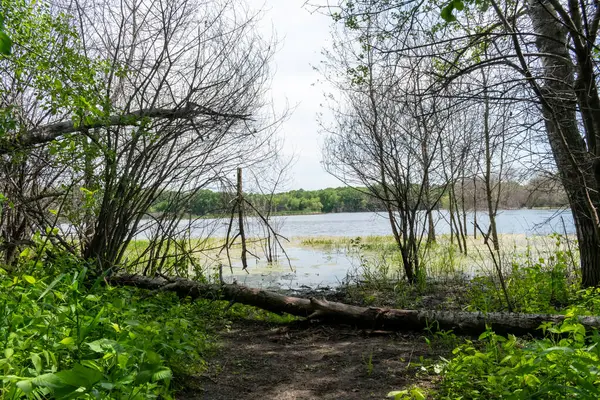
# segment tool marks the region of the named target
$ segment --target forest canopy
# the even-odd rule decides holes
[[[339,187],[316,190],[294,190],[272,194],[248,193],[247,198],[254,204],[275,213],[286,214],[358,212],[385,211],[385,207],[379,200],[370,195],[366,188],[358,187]],[[538,178],[524,184],[512,181],[505,182],[499,201],[499,209],[544,208],[564,208],[568,203],[565,193],[555,180],[551,179]],[[179,210],[189,214],[200,216],[227,214],[231,197],[230,193],[203,189],[191,195],[185,204],[179,204]],[[485,186],[481,184],[477,189],[472,185],[466,186],[465,210],[475,210],[478,203],[478,210],[484,210]],[[167,211],[173,211],[173,202],[169,201],[170,192],[165,191],[150,208],[150,213],[159,213]],[[448,209],[448,196],[443,194],[436,208],[443,209]]]

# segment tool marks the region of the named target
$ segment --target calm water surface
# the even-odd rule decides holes
[[[233,275],[229,270],[225,271],[226,280],[233,281],[255,287],[294,289],[306,286],[313,288],[320,287],[335,287],[343,281],[349,271],[354,270],[359,264],[357,259],[343,252],[294,247],[285,247],[291,260],[291,268],[287,263],[283,265],[269,266],[260,260],[251,261],[249,274],[243,273],[239,264],[235,265]],[[288,238],[314,236],[354,237],[391,234],[389,223],[383,213],[341,213],[330,214],[276,217],[276,223],[280,233]],[[507,210],[498,212],[497,227],[500,234],[546,235],[554,232],[574,234],[575,230],[570,210]],[[448,213],[444,211],[436,212],[436,233],[440,234],[449,233]],[[225,236],[226,232],[226,222],[216,221],[202,221],[203,224],[217,224],[217,228],[212,228],[216,234]],[[477,212],[477,222],[485,232],[489,222],[486,214]],[[474,217],[471,212],[466,219],[472,235]],[[249,221],[249,231],[255,233],[259,231],[258,225]],[[207,232],[205,227],[197,232]]]
[[[285,236],[346,236],[350,237],[378,235],[390,235],[391,231],[389,222],[384,213],[339,213],[335,214],[305,215],[282,217],[276,217],[283,222],[281,233]],[[541,234],[549,234],[553,232],[559,232],[564,233],[565,229],[568,234],[575,233],[572,216],[569,210],[505,210],[499,212],[497,218],[497,225],[498,233],[507,234],[524,234],[528,235]],[[450,233],[449,216],[447,211],[443,210],[434,212],[436,223],[436,232],[440,234]],[[477,212],[477,223],[483,230],[487,229],[489,222],[487,214]],[[471,234],[474,226],[474,214],[470,213],[467,217],[467,225]]]

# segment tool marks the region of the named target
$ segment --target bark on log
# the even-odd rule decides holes
[[[541,337],[542,332],[538,327],[545,322],[560,323],[565,317],[561,315],[545,314],[492,313],[439,311],[407,310],[356,306],[312,298],[308,299],[287,296],[273,292],[234,284],[210,285],[183,279],[166,280],[133,275],[108,277],[109,284],[140,287],[144,289],[175,292],[181,297],[202,298],[228,300],[260,308],[277,313],[285,313],[326,322],[335,322],[352,324],[373,329],[401,330],[406,331],[420,331],[427,328],[434,330],[452,330],[459,333],[477,334],[486,330],[488,325],[497,333],[521,335],[528,334]],[[600,329],[600,317],[579,317],[581,323],[588,329]]]

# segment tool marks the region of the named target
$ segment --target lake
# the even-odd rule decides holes
[[[276,217],[282,225],[280,232],[283,236],[289,237],[306,236],[345,236],[350,237],[380,235],[391,235],[391,230],[389,222],[385,213],[338,213],[332,214],[303,215],[282,217]],[[564,233],[575,234],[575,228],[570,210],[503,210],[498,212],[497,221],[497,233],[506,234],[544,235],[556,232]],[[436,222],[436,233],[443,234],[450,233],[449,214],[446,210],[434,211],[434,218]],[[482,229],[486,230],[490,222],[486,213],[477,212],[477,221]],[[474,213],[468,213],[467,220],[470,235],[473,230]]]
[[[272,217],[272,224],[280,234],[288,238],[322,236],[349,237],[391,235],[391,228],[385,213],[365,212],[358,213],[339,213]],[[570,210],[502,210],[497,213],[497,233],[504,234],[546,235],[555,232],[571,234],[575,234],[575,228]],[[198,219],[191,221],[182,221],[179,226],[180,232],[190,232],[192,237],[205,237],[209,235],[217,237],[225,237],[229,221],[225,219]],[[446,210],[434,211],[434,217],[437,234],[450,234],[449,214]],[[249,219],[247,223],[246,230],[250,235],[263,236],[264,228],[258,223],[257,219]],[[477,212],[477,223],[484,231],[488,228],[489,220],[486,213]],[[469,234],[473,234],[474,213],[467,213],[467,223]],[[137,238],[148,237],[153,228],[142,229]],[[234,219],[234,231],[238,220]]]
[[[233,275],[228,268],[224,271],[224,276],[227,281],[236,281],[253,287],[295,289],[303,287],[335,287],[343,281],[349,271],[355,270],[360,265],[356,258],[341,251],[331,251],[302,247],[293,244],[285,247],[291,261],[291,268],[286,262],[279,265],[269,265],[263,260],[250,259],[249,274],[244,273],[239,262],[234,265]],[[389,223],[383,213],[338,213],[330,214],[306,215],[275,217],[274,222],[281,234],[287,238],[302,237],[353,237],[391,234]],[[502,210],[497,215],[497,229],[500,234],[525,235],[525,236],[546,235],[555,232],[571,234],[576,233],[570,210]],[[199,220],[196,225],[188,226],[193,235],[205,235],[209,232],[218,236],[226,236],[228,221],[218,220]],[[441,234],[449,233],[448,212],[443,210],[434,212],[436,223],[436,233]],[[477,212],[477,221],[483,230],[487,229],[489,221],[485,213]],[[249,220],[247,229],[250,234],[259,235],[261,230],[260,224]],[[471,212],[467,217],[470,235],[472,234],[474,216]]]

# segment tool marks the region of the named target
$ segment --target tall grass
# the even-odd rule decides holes
[[[482,311],[506,311],[510,300],[512,310],[524,312],[550,312],[566,306],[578,288],[578,261],[577,246],[570,237],[555,234],[546,236],[501,235],[501,247],[494,263],[487,247],[481,239],[477,240],[472,237],[468,239],[469,251],[467,255],[460,252],[458,246],[452,243],[448,236],[440,236],[436,242],[421,248],[421,266],[416,285],[408,285],[404,275],[401,256],[392,236],[369,236],[361,238],[328,237],[299,239],[300,245],[335,251],[345,251],[356,263],[344,279],[345,289],[353,301],[368,304],[421,307],[432,306],[431,301],[422,300],[437,296],[434,307],[466,308]],[[499,283],[498,267],[506,281],[504,286]]]

